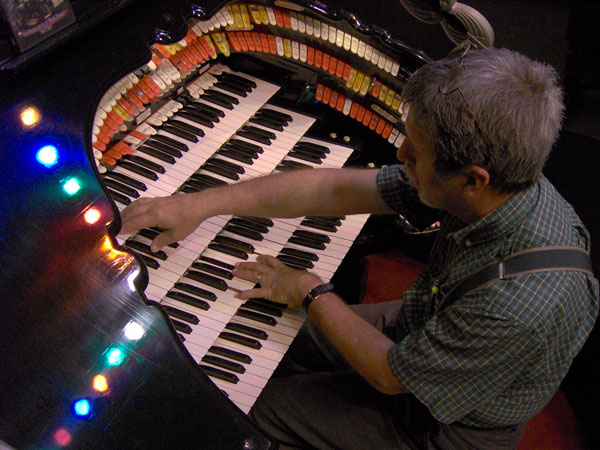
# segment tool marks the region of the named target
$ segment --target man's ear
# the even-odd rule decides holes
[[[463,169],[463,174],[466,180],[464,187],[474,194],[481,192],[489,185],[490,178],[489,173],[486,169],[476,165],[471,165]]]

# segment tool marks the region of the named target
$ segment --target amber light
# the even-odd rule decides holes
[[[105,392],[108,388],[108,382],[105,376],[103,375],[96,375],[93,380],[93,389],[99,392]]]
[[[28,127],[32,126],[39,122],[41,117],[40,113],[36,108],[32,107],[28,107],[23,109],[20,115],[21,120],[24,125]]]
[[[84,215],[84,219],[87,223],[91,225],[96,223],[100,219],[101,215],[100,211],[96,208],[91,208],[85,212]]]

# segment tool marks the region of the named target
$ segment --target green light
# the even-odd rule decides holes
[[[107,356],[107,361],[110,366],[117,366],[121,364],[124,360],[125,358],[125,354],[121,349],[117,348],[112,348],[109,352]]]
[[[64,182],[63,187],[64,191],[69,195],[73,195],[77,193],[81,188],[80,181],[76,178],[74,177],[69,179]]]

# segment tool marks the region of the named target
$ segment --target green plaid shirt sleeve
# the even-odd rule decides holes
[[[403,294],[403,307],[397,319],[399,341],[388,352],[388,361],[397,378],[443,423],[459,422],[473,427],[497,427],[523,423],[539,412],[552,397],[590,333],[598,313],[598,282],[593,276],[573,271],[540,272],[491,283],[456,300],[452,305],[437,311],[445,294],[478,268],[523,249],[550,246],[575,246],[589,250],[589,234],[572,209],[544,177],[538,185],[516,194],[489,215],[471,224],[466,224],[447,214],[440,215],[441,226],[431,252],[427,270],[417,278],[412,288]]]

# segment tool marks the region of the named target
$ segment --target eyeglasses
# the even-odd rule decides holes
[[[450,73],[439,85],[439,93],[443,95],[447,95],[458,92],[465,105],[467,112],[474,123],[482,138],[488,147],[492,147],[489,142],[481,127],[480,123],[465,97],[460,87],[460,83],[464,72],[463,58],[472,47],[471,41],[464,41],[449,53],[446,59],[456,59],[458,64],[454,66]]]

